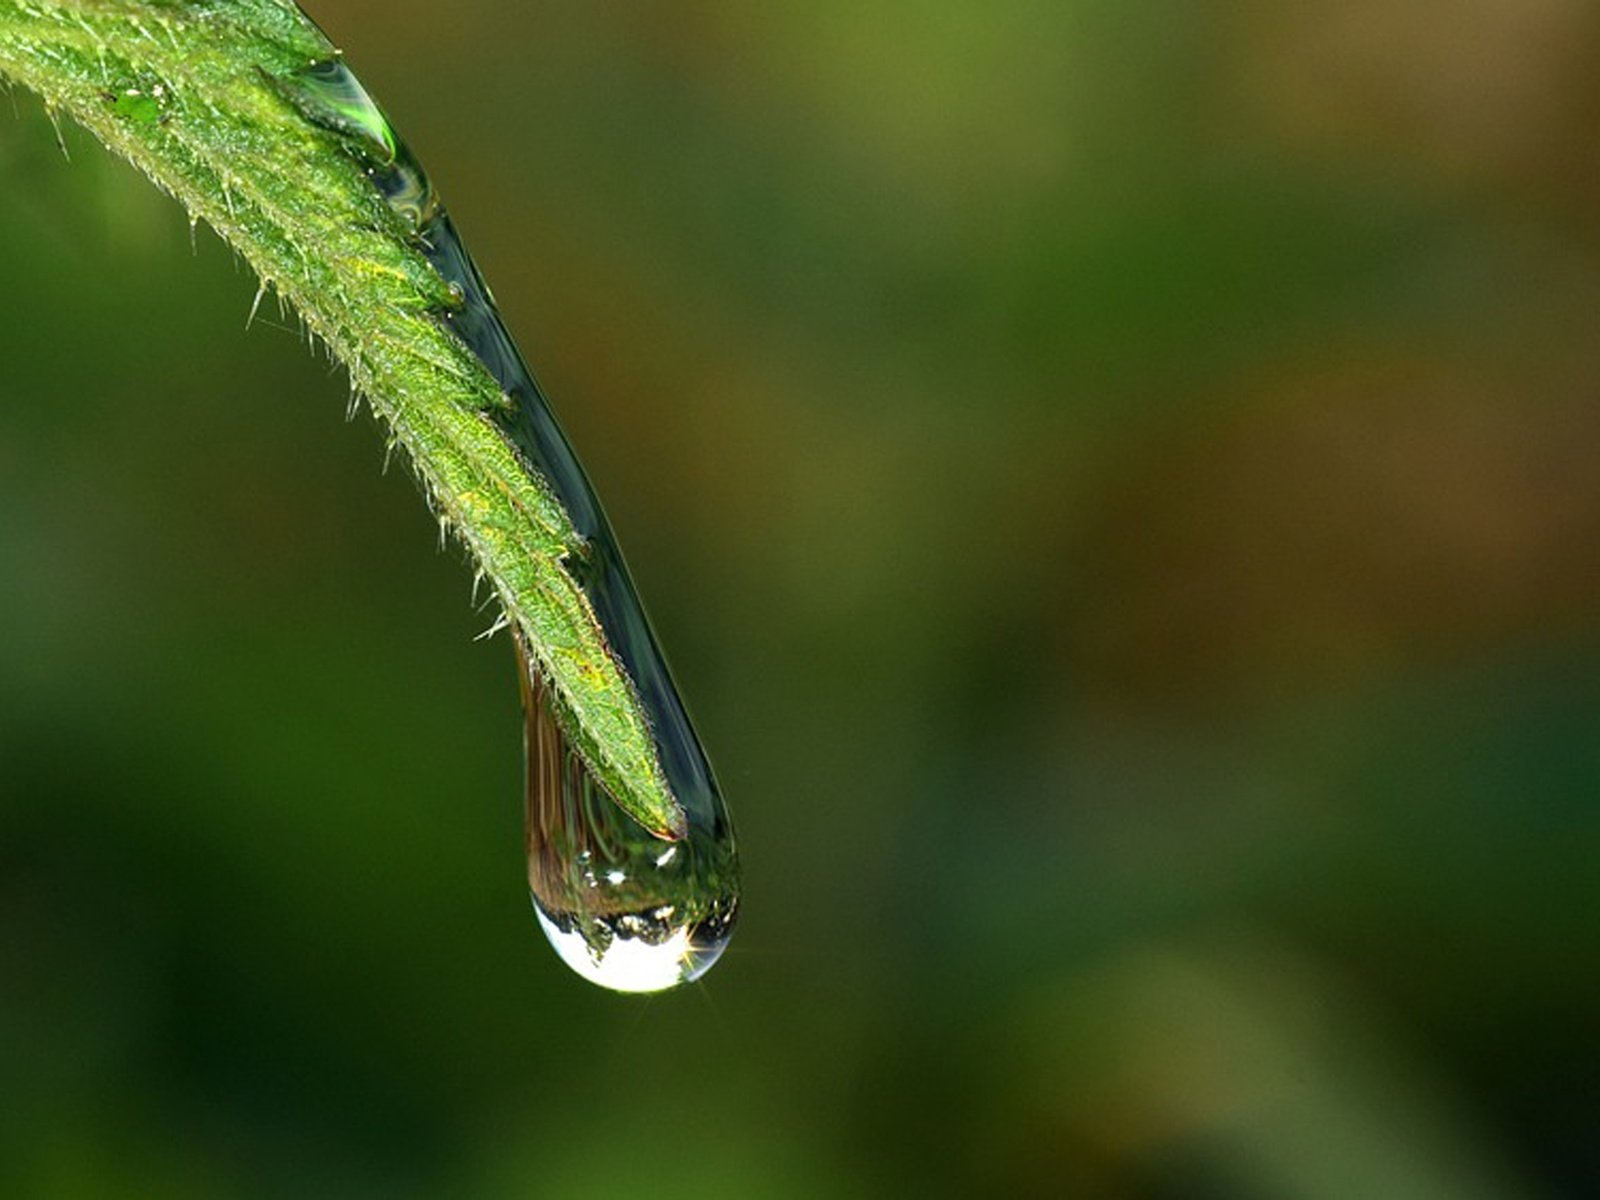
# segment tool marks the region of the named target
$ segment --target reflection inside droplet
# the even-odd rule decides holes
[[[575,928],[565,930],[536,906],[540,926],[557,954],[572,970],[591,982],[615,991],[629,993],[658,992],[696,979],[714,964],[726,943],[726,936],[705,945],[696,945],[690,928],[674,926],[663,940],[654,943],[643,937],[618,936],[604,953],[596,954],[590,941]]]
[[[673,843],[657,838],[622,811],[593,779],[562,734],[543,682],[529,663],[519,639],[517,648],[527,722],[526,844],[531,895],[545,936],[566,964],[590,982],[621,992],[655,992],[699,978],[717,961],[731,936],[738,909],[737,861],[730,821],[715,792],[686,805],[688,835]]]

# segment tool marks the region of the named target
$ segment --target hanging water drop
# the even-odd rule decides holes
[[[646,734],[648,795],[632,795],[634,817],[617,804],[579,748],[574,716],[542,676],[516,622],[512,622],[526,718],[526,845],[530,891],[542,930],[565,963],[591,982],[623,992],[654,992],[698,978],[719,958],[731,935],[739,907],[739,870],[732,824],[714,775],[653,634],[604,511],[547,400],[511,338],[486,285],[424,170],[344,62],[332,57],[271,81],[303,115],[340,137],[445,287],[438,319],[470,349],[503,390],[505,408],[485,414],[524,464],[550,487],[581,543],[562,559],[562,569],[581,590],[602,646],[601,659],[620,666],[627,698]]]
[[[545,684],[530,666],[518,638],[517,653],[526,719],[526,785],[525,838],[530,892],[541,927],[560,957],[578,974],[599,985],[622,992],[656,992],[700,977],[718,960],[731,935],[738,908],[738,868],[731,825],[719,796],[712,790],[686,806],[687,834],[674,842],[653,835],[622,811],[597,784],[562,734]]]

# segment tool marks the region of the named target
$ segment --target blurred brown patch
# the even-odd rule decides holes
[[[1550,200],[1565,204],[1581,198],[1587,210],[1600,194],[1600,144],[1593,136],[1600,113],[1600,9],[1584,0],[1429,0],[1397,5],[1375,0],[1331,5],[1291,4],[1254,10],[1235,45],[1235,68],[1247,112],[1295,144],[1317,153],[1331,149],[1399,154],[1415,166],[1471,181],[1538,189]]]
[[[1178,698],[1305,688],[1352,681],[1383,669],[1476,650],[1507,639],[1540,639],[1592,623],[1600,605],[1600,480],[1593,467],[1600,441],[1592,384],[1574,383],[1555,393],[1409,352],[1262,378],[1252,388],[1262,399],[1177,430],[1158,448],[1147,444],[1105,496],[1105,515],[1084,546],[1085,602],[1068,632],[1070,657],[1094,690],[1113,695]]]

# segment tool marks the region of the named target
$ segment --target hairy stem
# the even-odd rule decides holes
[[[553,690],[570,739],[620,806],[644,826],[668,838],[682,831],[683,815],[665,779],[640,701],[569,565],[584,554],[584,541],[550,484],[519,455],[493,419],[511,403],[489,371],[442,319],[463,301],[421,253],[418,225],[378,193],[358,143],[371,129],[341,129],[336,119],[315,120],[294,97],[294,83],[311,64],[332,62],[339,53],[290,0],[0,0],[0,78],[37,91],[51,110],[68,114],[216,230],[328,345],[413,464],[442,523],[465,541]]]

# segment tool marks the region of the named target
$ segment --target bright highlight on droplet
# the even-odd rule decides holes
[[[647,993],[665,990],[700,977],[717,961],[726,945],[726,939],[715,939],[705,946],[695,946],[693,933],[686,927],[677,927],[666,939],[655,944],[638,937],[617,937],[604,952],[597,952],[580,932],[562,930],[536,907],[536,915],[547,938],[562,960],[580,976],[600,986],[624,993]]]

